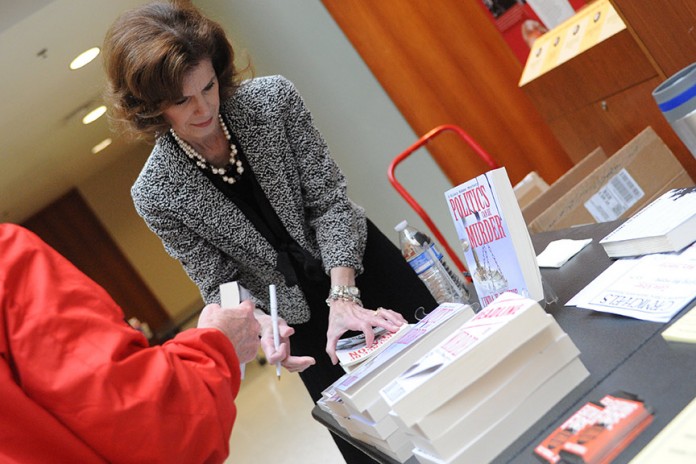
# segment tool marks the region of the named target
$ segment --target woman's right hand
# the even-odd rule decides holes
[[[308,356],[294,356],[290,355],[290,336],[294,334],[294,329],[288,326],[282,318],[278,318],[278,324],[280,343],[276,350],[274,341],[272,320],[270,316],[257,309],[255,313],[256,318],[261,327],[261,338],[260,343],[267,360],[270,364],[274,364],[279,361],[283,367],[290,372],[301,372],[316,363],[315,358]]]

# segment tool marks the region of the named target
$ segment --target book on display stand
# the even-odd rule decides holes
[[[545,301],[545,290],[542,280],[533,245],[517,199],[505,168],[499,168],[487,172],[446,191],[445,197],[462,249],[466,264],[469,269],[478,298],[483,308],[504,292],[513,292],[540,302]],[[554,294],[547,297],[553,299]]]

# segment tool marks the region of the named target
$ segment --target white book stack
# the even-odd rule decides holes
[[[506,292],[382,389],[381,394],[391,409],[390,413],[413,444],[413,453],[421,463],[489,462],[516,439],[529,427],[589,375],[574,344],[553,319],[535,301]]]
[[[338,424],[342,426],[351,436],[374,446],[385,454],[400,462],[404,462],[413,456],[412,445],[393,417],[389,415],[390,408],[378,392],[386,385],[418,359],[440,343],[457,329],[473,317],[474,313],[470,306],[457,303],[444,303],[432,311],[418,323],[410,327],[406,333],[376,356],[371,358],[340,378],[324,392],[324,397],[318,403],[321,408],[330,412]]]
[[[335,417],[347,417],[350,415],[350,411],[343,401],[338,395],[335,390],[335,386],[331,385],[322,392],[322,397],[316,402],[319,408]]]
[[[470,306],[456,303],[444,303],[433,310],[419,322],[411,327],[408,332],[379,355],[367,361],[335,383],[336,392],[350,408],[374,420],[382,417],[390,410],[378,392],[387,384],[466,322],[472,318],[474,314]]]

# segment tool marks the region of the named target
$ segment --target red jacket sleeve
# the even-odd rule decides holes
[[[240,379],[239,363],[231,343],[221,332],[214,329],[189,329],[161,346],[148,347],[145,337],[125,323],[121,310],[103,289],[30,232],[14,225],[0,225],[0,297],[5,336],[14,376],[24,392],[107,461],[186,463],[223,462],[228,453],[229,439],[236,413],[234,401],[239,389]]]

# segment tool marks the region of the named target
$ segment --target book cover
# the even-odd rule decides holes
[[[543,462],[551,463],[564,462],[576,464],[602,464],[610,462],[641,432],[652,422],[652,411],[635,394],[619,391],[605,396],[598,402],[588,402],[574,413],[560,426],[540,443],[534,450],[534,455]]]
[[[504,293],[424,356],[420,358],[405,371],[380,390],[381,395],[406,426],[410,426],[429,413],[442,405],[494,367],[522,344],[552,324],[554,318],[547,314],[537,302],[513,293]]]
[[[374,340],[371,346],[366,346],[364,333],[355,336],[342,339],[337,343],[336,354],[340,364],[346,372],[351,372],[356,366],[381,352],[388,346],[398,340],[411,326],[408,324],[404,324],[395,332],[390,332],[380,328],[376,328]]]
[[[335,389],[345,402],[359,412],[363,412],[379,398],[380,389],[409,366],[419,357],[425,354],[457,328],[473,317],[474,313],[470,306],[458,303],[443,303],[431,311],[422,319],[407,331],[409,332],[387,347],[379,355],[371,358],[358,366],[335,383]]]
[[[609,257],[620,257],[635,256],[653,253],[674,252],[679,251],[696,241],[696,187],[670,189],[633,215],[599,242],[603,246]]]
[[[543,300],[543,291],[540,273],[530,236],[505,168],[500,168],[488,172],[461,184],[445,192],[445,197],[462,249],[465,260],[482,307],[491,303],[496,297],[505,292],[513,292],[537,301]]]

